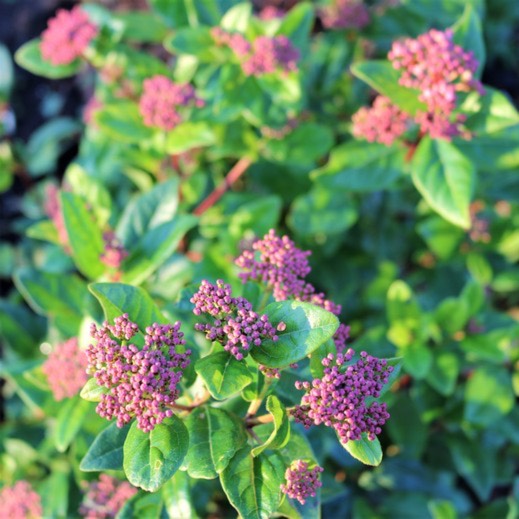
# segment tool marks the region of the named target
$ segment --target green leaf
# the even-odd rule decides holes
[[[149,0],[150,7],[163,19],[167,25],[174,28],[183,27],[189,25],[184,2],[180,1],[171,2],[171,0]]]
[[[218,400],[223,400],[240,391],[251,383],[253,378],[249,369],[245,363],[237,360],[233,356],[226,352],[217,352],[206,356],[198,360],[195,365],[195,370],[204,382],[212,397]]]
[[[279,28],[275,34],[287,36],[295,46],[302,50],[307,50],[310,35],[315,21],[315,16],[314,7],[308,2],[300,2],[288,11],[282,19]]]
[[[412,161],[412,178],[415,186],[430,206],[445,219],[457,226],[467,229],[471,226],[469,208],[475,182],[475,171],[472,162],[452,143],[442,140],[434,140],[424,137],[417,148]]]
[[[189,435],[183,422],[178,417],[174,416],[157,425],[151,432],[146,433],[137,428],[137,422],[133,423],[124,444],[124,471],[130,483],[135,486],[150,492],[156,492],[167,480],[171,478],[181,465],[187,452],[189,444]]]
[[[159,226],[172,220],[176,214],[178,206],[178,198],[179,184],[178,179],[175,178],[159,184],[149,191],[134,198],[127,204],[123,213],[120,218],[116,229],[116,233],[120,238],[126,248],[131,249],[139,239],[149,231]]]
[[[44,220],[29,226],[26,231],[26,236],[30,238],[36,239],[49,242],[54,244],[61,245],[61,242],[55,225],[52,221],[48,220]]]
[[[252,457],[256,457],[266,449],[282,449],[287,444],[290,439],[290,425],[289,418],[284,405],[281,402],[275,395],[270,395],[267,399],[266,408],[273,418],[274,429],[268,439],[261,445],[251,450]]]
[[[453,41],[462,48],[467,51],[472,51],[478,63],[477,76],[480,77],[484,67],[486,55],[481,21],[473,6],[467,4],[462,16],[452,28],[453,32]]]
[[[470,316],[469,311],[468,302],[461,298],[450,297],[444,299],[436,309],[434,313],[434,317],[439,326],[449,334],[452,335],[464,328]]]
[[[251,356],[259,363],[272,368],[283,367],[300,360],[311,353],[327,340],[332,337],[339,325],[337,317],[330,312],[311,304],[297,301],[273,302],[265,308],[265,312],[273,326],[277,326],[281,321],[287,326],[283,332],[277,332],[278,340],[274,341],[269,340],[263,341],[260,346],[256,346],[251,349]]]
[[[162,493],[145,493],[139,492],[124,503],[122,507],[117,513],[116,519],[133,519],[139,517],[139,518],[154,519],[165,519],[164,502]]]
[[[245,444],[247,437],[243,422],[225,410],[204,406],[193,411],[185,422],[189,434],[190,442],[189,448],[184,462],[187,467],[188,474],[194,478],[213,479],[226,468],[234,454]]]
[[[177,471],[171,479],[165,483],[162,489],[163,496],[167,512],[170,518],[181,519],[192,519],[198,517],[193,502],[193,498],[197,497],[192,493],[190,486],[190,479],[186,471]]]
[[[104,249],[104,245],[101,230],[95,222],[93,215],[89,212],[83,199],[77,195],[61,191],[60,195],[62,212],[67,232],[68,238],[74,261],[79,271],[87,277],[95,279],[101,276],[104,272],[106,268],[100,259]]]
[[[123,33],[122,37],[129,40],[146,43],[161,43],[167,33],[167,28],[162,20],[154,14],[146,11],[133,11],[114,13],[112,15],[114,20],[120,21],[123,25]]]
[[[394,146],[390,147],[380,144],[354,140],[338,146],[331,151],[329,160],[326,165],[311,172],[310,177],[320,185],[332,190],[341,190],[355,192],[366,192],[379,191],[389,187],[401,176],[404,168],[404,150]]]
[[[108,137],[120,142],[138,144],[151,139],[155,133],[155,130],[144,125],[142,117],[136,104],[130,101],[119,101],[104,105],[96,111],[93,117],[100,130],[105,133]]]
[[[346,193],[325,188],[317,184],[312,190],[296,198],[293,202],[288,222],[291,228],[301,236],[309,237],[319,235],[327,236],[341,234],[349,228],[357,221],[358,213],[355,201]]]
[[[108,389],[102,386],[98,386],[96,379],[93,377],[87,381],[85,385],[82,389],[80,393],[80,397],[87,401],[92,402],[100,402],[102,395],[107,393]]]
[[[14,69],[10,53],[8,49],[4,44],[0,44],[0,99],[5,100],[9,97],[14,81]]]
[[[248,2],[242,2],[229,9],[220,22],[221,27],[227,31],[245,33],[247,30],[252,13],[252,4]]]
[[[92,471],[123,470],[123,446],[130,428],[129,424],[120,429],[115,423],[112,423],[96,437],[81,461],[80,468],[83,471]]]
[[[177,249],[180,242],[187,232],[196,225],[198,218],[192,215],[177,215],[173,220],[155,227],[147,232],[132,249],[130,254],[124,261],[121,268],[123,272],[120,278],[122,282],[135,284],[139,284],[146,280],[156,270],[172,256]]]
[[[284,474],[285,466],[280,455],[274,452],[268,455],[263,453],[256,457],[252,457],[248,446],[238,451],[224,471],[220,475],[222,486],[230,502],[243,519],[264,519],[271,516],[277,509],[281,501],[281,493],[280,486],[284,481]]]
[[[431,366],[433,363],[433,355],[430,349],[424,344],[415,340],[401,349],[403,356],[403,366],[407,373],[408,373],[417,379],[422,379],[430,372]]]
[[[402,73],[394,69],[390,61],[382,60],[369,60],[371,61],[357,62],[351,66],[351,70],[354,75],[365,82],[379,93],[389,98],[395,104],[410,115],[414,115],[418,111],[427,111],[426,105],[417,99],[421,91],[401,86],[398,82]]]
[[[351,440],[344,444],[341,443],[351,456],[363,463],[364,465],[377,466],[381,463],[383,455],[379,440],[376,438],[372,441],[369,440],[366,433],[362,433],[362,438],[359,440]]]
[[[465,389],[465,403],[464,418],[472,423],[483,427],[487,427],[493,424],[506,415],[512,410],[515,404],[515,398],[512,386],[510,374],[503,368],[491,366],[484,366],[476,369],[471,375],[467,382]]]
[[[76,60],[67,65],[53,65],[49,62],[43,59],[40,49],[41,38],[30,40],[16,51],[15,56],[16,63],[23,68],[34,74],[52,79],[56,79],[68,77],[75,75],[80,69],[82,64],[80,60]]]
[[[174,34],[164,40],[164,47],[173,54],[187,55],[194,56],[199,60],[203,62],[214,62],[215,56],[213,51],[215,44],[208,27],[191,27],[177,30]]]
[[[430,370],[427,375],[426,379],[429,384],[440,393],[446,396],[450,395],[454,392],[459,371],[459,361],[457,357],[454,353],[447,351],[441,351],[439,352],[435,352]]]
[[[136,323],[141,331],[155,322],[160,323],[166,323],[168,322],[147,292],[143,288],[117,283],[94,283],[89,285],[89,289],[98,300],[104,310],[106,319],[109,321],[128,312],[130,320]]]
[[[201,122],[184,122],[175,127],[174,129],[167,133],[165,147],[165,151],[170,154],[179,154],[198,147],[203,147],[212,145],[215,141],[215,136],[211,128],[207,123]]]
[[[76,396],[67,400],[61,407],[57,416],[54,433],[54,442],[58,452],[65,452],[79,431],[91,407],[90,403]]]

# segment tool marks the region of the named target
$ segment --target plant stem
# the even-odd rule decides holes
[[[199,216],[215,204],[223,195],[242,175],[250,166],[252,162],[250,158],[243,157],[233,166],[225,178],[223,183],[217,187],[197,206],[193,212],[193,214]]]

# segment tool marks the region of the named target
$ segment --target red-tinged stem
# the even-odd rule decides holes
[[[192,213],[199,216],[214,205],[223,195],[227,190],[231,188],[236,181],[241,177],[250,166],[252,162],[248,157],[243,157],[233,166],[225,178],[223,183],[215,188],[200,204]]]

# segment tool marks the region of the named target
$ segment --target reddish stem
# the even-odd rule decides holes
[[[252,162],[248,157],[243,157],[233,166],[225,178],[223,183],[214,189],[200,204],[193,212],[193,214],[199,216],[214,205],[223,195],[226,191],[232,187],[233,185],[243,174],[250,166]]]

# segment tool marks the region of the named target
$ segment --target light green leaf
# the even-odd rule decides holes
[[[274,429],[268,439],[261,445],[252,449],[251,453],[253,457],[256,457],[266,449],[282,449],[288,442],[290,438],[290,425],[289,418],[284,405],[281,402],[275,395],[270,395],[267,399],[266,407],[268,412],[273,416]]]
[[[174,129],[167,133],[165,147],[165,151],[170,154],[179,154],[194,148],[209,146],[215,143],[215,136],[211,128],[207,123],[201,122],[184,122],[175,127]]]
[[[226,352],[218,352],[206,356],[198,360],[195,365],[195,370],[203,380],[208,390],[215,399],[219,400],[223,400],[240,391],[251,383],[253,378],[249,369],[245,363],[237,360],[233,356]]]
[[[372,441],[369,440],[366,433],[362,433],[362,438],[359,440],[351,440],[346,443],[341,445],[349,452],[351,456],[360,461],[366,465],[377,466],[381,463],[383,455],[379,440],[376,438]]]
[[[245,33],[247,29],[252,13],[252,4],[248,2],[242,2],[229,9],[220,22],[221,27],[227,31],[233,32],[235,31]]]
[[[196,496],[192,493],[190,485],[191,480],[186,471],[178,470],[170,480],[166,482],[162,488],[163,496],[167,512],[170,518],[181,519],[197,519],[198,517],[194,505],[193,500]]]
[[[274,327],[283,322],[287,326],[283,332],[277,332],[278,341],[266,340],[259,346],[254,346],[251,350],[251,356],[259,363],[272,368],[283,367],[300,360],[311,353],[327,340],[332,337],[339,325],[337,317],[330,312],[311,304],[297,301],[283,301],[272,303],[265,308],[265,313]]]
[[[82,389],[80,393],[80,397],[87,401],[92,402],[99,402],[102,395],[107,393],[108,389],[102,386],[98,386],[96,379],[93,377],[87,381],[85,385]]]
[[[137,422],[133,423],[124,444],[124,471],[130,483],[135,486],[150,492],[156,492],[167,480],[171,478],[181,465],[187,452],[189,444],[189,437],[186,427],[178,417],[174,416],[157,425],[151,432],[146,433],[137,428]]]
[[[54,441],[56,448],[59,452],[65,452],[77,434],[86,418],[87,414],[91,407],[90,403],[76,396],[67,400],[61,407],[57,416],[54,433]]]

